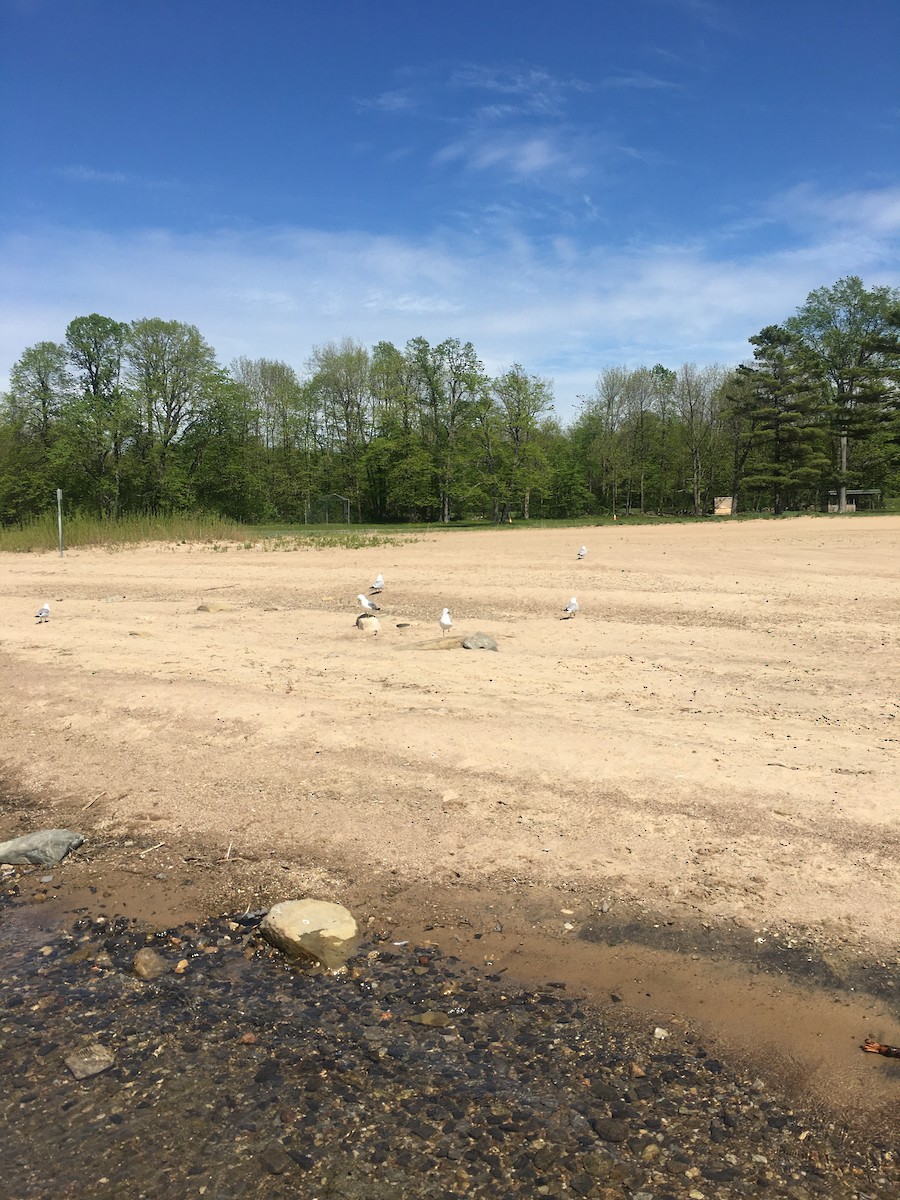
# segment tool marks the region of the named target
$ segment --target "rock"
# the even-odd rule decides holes
[[[115,1056],[108,1049],[99,1044],[92,1044],[67,1056],[64,1061],[76,1079],[85,1079],[105,1071],[115,1064]]]
[[[235,611],[234,606],[223,602],[215,601],[199,604],[196,610],[198,612],[209,613],[230,612]]]
[[[601,1139],[613,1143],[623,1143],[628,1136],[629,1130],[628,1126],[624,1120],[613,1118],[608,1119],[595,1119],[592,1124],[596,1133]]]
[[[415,1023],[431,1027],[447,1027],[453,1024],[451,1017],[442,1011],[430,1010],[419,1014],[412,1015],[408,1019],[411,1023]]]
[[[38,866],[55,866],[69,853],[82,845],[85,839],[82,834],[66,829],[51,829],[21,836],[0,844],[0,863],[37,865]]]
[[[495,640],[489,635],[480,631],[466,637],[462,641],[462,647],[468,649],[476,649],[498,651],[498,646]]]
[[[133,960],[132,969],[134,975],[141,979],[150,980],[157,978],[167,972],[168,964],[152,947],[145,947],[138,951]]]
[[[269,1173],[275,1175],[281,1175],[290,1170],[295,1164],[281,1143],[275,1142],[270,1144],[261,1151],[258,1157],[260,1162]]]
[[[281,902],[273,906],[259,925],[260,933],[273,945],[292,958],[313,961],[332,970],[342,965],[355,950],[358,940],[358,926],[351,913],[344,907],[334,903],[307,898],[302,900]]]
[[[381,628],[378,617],[368,614],[360,614],[356,619],[355,624],[357,629],[368,636],[375,636],[379,633]]]

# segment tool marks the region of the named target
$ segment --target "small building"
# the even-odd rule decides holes
[[[882,496],[881,489],[846,489],[847,512],[872,511],[881,508],[881,500]],[[836,514],[839,510],[839,491],[830,489],[827,495],[827,512]]]

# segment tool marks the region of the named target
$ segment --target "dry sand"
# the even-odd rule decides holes
[[[157,545],[131,550],[0,556],[0,742],[6,779],[45,805],[40,824],[75,823],[97,844],[128,841],[151,903],[164,902],[151,874],[193,855],[212,892],[249,906],[303,890],[328,891],[414,924],[463,926],[480,906],[521,935],[505,952],[529,959],[528,931],[544,931],[578,983],[617,984],[630,1004],[671,1012],[691,1010],[690,995],[706,986],[686,959],[658,960],[649,997],[640,969],[577,937],[584,926],[625,912],[648,928],[731,929],[751,948],[797,938],[898,974],[897,931],[900,895],[900,663],[898,625],[900,518],[889,516],[690,525],[446,532],[364,550],[278,550]],[[484,629],[499,641],[500,653],[433,647],[442,606],[450,607],[457,635]],[[386,578],[379,636],[366,638],[355,629],[356,597],[381,570]],[[864,1033],[900,1041],[900,1027],[885,1011],[864,1006],[834,1035],[856,1043]],[[745,994],[745,983],[722,980],[722,1011]],[[790,1020],[789,1014],[761,1000],[760,1026]],[[578,618],[561,622],[559,612],[572,594],[581,602]],[[47,600],[51,622],[36,627],[32,615]]]

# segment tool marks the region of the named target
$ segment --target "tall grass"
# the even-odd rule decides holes
[[[219,541],[237,541],[247,539],[247,530],[238,523],[211,515],[128,516],[117,519],[104,519],[78,514],[64,518],[63,527],[64,546],[72,548],[90,546],[115,548],[155,541],[209,543]],[[58,527],[56,513],[49,513],[14,526],[0,529],[0,551],[37,552],[58,549]]]
[[[63,519],[64,548],[88,547],[121,548],[152,542],[201,544],[221,552],[231,549],[278,551],[336,548],[357,549],[419,540],[414,536],[359,527],[296,527],[286,531],[249,526],[208,514],[151,516],[133,515],[111,520],[77,514]],[[8,528],[0,528],[0,551],[27,553],[52,551],[58,548],[58,527],[56,514],[50,513]]]

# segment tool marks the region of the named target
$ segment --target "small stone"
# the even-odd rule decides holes
[[[284,1148],[280,1143],[274,1142],[265,1147],[258,1157],[260,1162],[269,1173],[275,1175],[281,1175],[288,1171],[295,1164]]]
[[[132,966],[132,972],[138,979],[151,980],[159,977],[167,972],[168,965],[161,955],[151,947],[144,947],[135,954]]]
[[[657,1026],[654,1030],[653,1037],[657,1040],[665,1040],[670,1036],[669,1032],[664,1028]]]
[[[94,1076],[108,1069],[114,1065],[115,1057],[108,1049],[99,1044],[92,1044],[67,1056],[64,1061],[76,1079],[80,1080]]]
[[[607,1119],[600,1118],[592,1122],[595,1132],[602,1140],[614,1143],[623,1143],[629,1135],[629,1128],[625,1121],[613,1118]]]
[[[447,1027],[453,1024],[451,1019],[445,1012],[428,1010],[422,1013],[411,1016],[407,1019],[412,1023],[415,1023],[431,1027]]]

